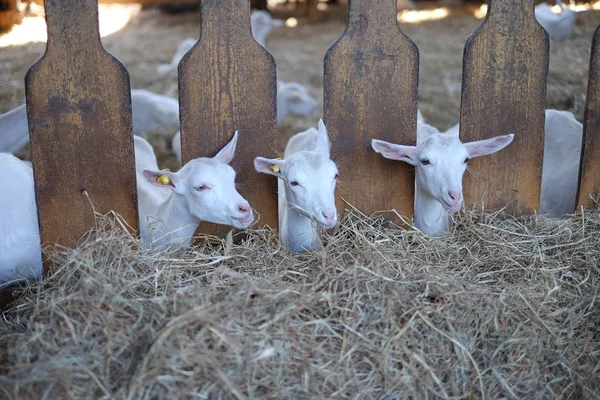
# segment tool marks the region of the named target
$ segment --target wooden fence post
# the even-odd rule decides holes
[[[535,19],[533,2],[529,0],[489,0],[487,18],[466,42],[464,56],[461,111],[461,138],[463,142],[478,140],[509,133],[515,133],[515,139],[508,147],[493,155],[470,161],[472,174],[465,174],[464,193],[466,205],[479,204],[483,201],[486,207],[497,208],[507,206],[507,211],[516,214],[528,214],[539,207],[543,158],[546,85],[549,57],[549,40],[547,34]]]
[[[199,42],[188,52],[179,65],[179,80],[182,157],[184,163],[198,157],[211,157],[230,140],[235,130],[239,131],[236,154],[232,164],[238,174],[236,180],[240,192],[261,217],[259,223],[277,229],[277,215],[276,178],[255,172],[253,162],[256,156],[275,157],[277,149],[276,111],[276,74],[275,61],[271,54],[253,39],[250,24],[250,6],[248,0],[201,0],[201,33]],[[202,223],[199,228],[201,232],[223,234],[232,228]]]
[[[412,216],[414,197],[414,174],[411,166],[402,162],[387,160],[373,151],[370,145],[371,139],[375,138],[406,145],[414,145],[416,141],[418,74],[418,48],[401,30],[397,22],[396,0],[349,0],[346,30],[337,42],[332,45],[325,57],[324,94],[324,120],[331,138],[333,156],[338,160],[341,184],[336,190],[339,213],[345,209],[341,197],[365,213],[394,209],[406,216]]]
[[[122,64],[104,50],[100,41],[97,0],[45,0],[45,7],[48,35],[46,54],[28,70],[25,80],[27,107],[40,229],[42,242],[48,244],[72,245],[87,231],[94,226],[95,218],[92,205],[99,214],[115,210],[136,230],[138,225],[137,198],[129,76]]]
[[[588,84],[584,117],[584,125],[582,155],[580,170],[580,181],[578,197],[578,209],[582,206],[593,206],[594,204],[589,195],[597,196],[600,191],[600,24],[595,32],[593,40],[590,61]]]

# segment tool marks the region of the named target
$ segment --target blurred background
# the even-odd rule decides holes
[[[398,20],[401,28],[417,45],[420,52],[419,107],[428,123],[440,129],[448,129],[459,121],[463,49],[466,39],[484,20],[487,5],[481,1],[441,0],[437,1],[399,0],[398,5]],[[199,1],[179,0],[122,0],[118,2],[102,2],[99,6],[101,36],[105,48],[122,62],[129,71],[132,89],[147,89],[159,94],[177,97],[177,69],[161,74],[156,70],[159,65],[169,63],[178,46],[185,38],[199,38]],[[323,59],[328,48],[341,34],[345,27],[347,0],[252,0],[253,9],[267,9],[273,18],[282,20],[282,26],[273,27],[266,39],[266,47],[276,58],[278,80],[303,84],[318,103],[319,111],[313,116],[288,115],[279,123],[280,149],[283,150],[287,138],[316,124],[322,114],[323,92]],[[45,51],[46,31],[42,1],[1,0],[0,5],[0,75],[0,113],[6,112],[24,103],[24,77],[29,68]],[[548,78],[547,107],[572,111],[581,122],[583,116],[592,36],[600,21],[600,1],[563,3],[563,6],[578,11],[570,37],[551,41],[550,69]],[[164,134],[148,135],[154,147],[161,167],[177,169],[178,164],[171,151],[171,136]],[[19,154],[24,158],[28,157],[26,148]]]

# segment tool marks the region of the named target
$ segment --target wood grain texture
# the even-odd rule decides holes
[[[465,174],[463,194],[467,205],[479,204],[483,201],[486,208],[500,208],[507,205],[507,211],[518,215],[531,213],[539,208],[544,140],[544,121],[546,90],[549,56],[549,40],[547,34],[534,18],[534,3],[530,0],[490,0],[486,19],[467,41],[464,56],[461,113],[461,138],[463,142],[479,140],[515,132],[515,139],[508,147],[493,155],[474,159],[470,162],[472,173]]]
[[[129,79],[129,75],[121,63],[103,49],[98,32],[97,0],[46,0],[45,5],[48,30],[48,42],[45,55],[28,70],[25,81],[28,117],[40,229],[43,244],[71,245],[94,225],[95,217],[90,201],[98,213],[106,213],[114,209],[136,230],[138,226],[137,197]]]
[[[396,21],[396,0],[350,0],[346,30],[325,56],[324,94],[324,121],[332,140],[332,153],[338,164],[341,184],[336,190],[338,212],[342,213],[346,205],[342,202],[342,198],[363,212],[370,214],[377,211],[395,209],[401,214],[409,217],[413,214],[414,188],[414,174],[413,167],[402,162],[387,160],[372,150],[370,143],[373,138],[406,145],[416,145],[417,96],[418,86],[418,48],[401,30]]]
[[[275,61],[271,54],[253,39],[250,24],[250,9],[248,0],[202,0],[201,5],[201,33],[199,41],[182,60],[179,66],[179,83],[182,153],[183,163],[198,157],[213,157],[232,137],[235,131],[240,131],[235,157],[231,165],[236,169],[238,190],[260,216],[258,226],[267,225],[277,230],[277,183],[275,178],[255,171],[253,162],[256,156],[276,157],[277,145],[276,114],[276,72]],[[223,235],[232,228],[201,223],[198,232]]]
[[[582,206],[592,207],[595,203],[590,197],[590,195],[595,198],[600,191],[600,24],[595,32],[592,45],[586,101],[586,106],[584,114],[583,149],[581,163],[580,182],[578,198],[578,209]]]

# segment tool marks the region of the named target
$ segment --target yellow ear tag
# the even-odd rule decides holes
[[[270,171],[271,170],[275,173],[281,172],[280,171],[279,167],[274,164],[269,167]],[[276,160],[282,160],[282,158],[276,158]]]
[[[167,175],[161,175],[161,176],[157,178],[157,182],[162,184],[165,185],[169,184],[170,183],[169,179]]]
[[[170,181],[167,175],[165,174],[166,175],[162,175],[157,178],[157,182],[162,184],[165,185],[169,184],[170,182]],[[163,171],[171,171],[168,169],[163,169]]]

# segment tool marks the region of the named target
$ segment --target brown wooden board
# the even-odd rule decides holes
[[[239,135],[235,157],[232,164],[237,173],[236,180],[240,193],[260,216],[259,225],[268,225],[277,230],[276,178],[255,172],[253,161],[256,156],[276,157],[277,145],[276,114],[276,72],[275,61],[271,54],[253,39],[250,24],[250,9],[248,0],[202,0],[201,5],[201,33],[199,41],[181,61],[179,67],[179,80],[182,156],[184,164],[197,157],[212,157],[229,141],[237,129]],[[204,223],[199,226],[199,232],[223,235],[232,228]]]
[[[546,85],[549,57],[549,40],[547,34],[535,19],[533,2],[526,0],[490,0],[486,19],[467,41],[464,55],[461,114],[461,138],[463,142],[478,140],[515,132],[515,139],[508,147],[493,155],[473,159],[470,163],[472,173],[465,174],[463,193],[467,206],[484,202],[485,208],[499,208],[507,205],[507,211],[518,215],[531,213],[539,208],[543,158]]]
[[[590,197],[596,198],[600,190],[600,24],[595,32],[592,45],[586,101],[586,106],[584,114],[584,121],[583,144],[581,164],[581,179],[579,187],[578,203],[579,207],[584,206],[591,207],[595,205],[594,201]]]
[[[97,0],[46,0],[45,6],[48,29],[48,43],[45,55],[31,67],[25,78],[27,107],[40,229],[43,244],[71,245],[94,225],[95,217],[90,201],[98,213],[105,213],[115,209],[134,229],[138,227],[137,199],[129,76],[122,64],[103,49],[98,32]]]
[[[413,167],[402,162],[388,160],[373,151],[370,145],[371,139],[375,138],[405,145],[416,145],[417,96],[418,92],[418,48],[401,30],[397,23],[396,0],[351,0],[349,4],[346,30],[328,51],[325,57],[324,96],[324,121],[332,140],[332,153],[338,164],[340,185],[336,189],[338,212],[343,212],[345,205],[342,198],[363,212],[370,214],[377,211],[396,209],[400,214],[410,217],[413,211],[414,187],[414,174]]]

